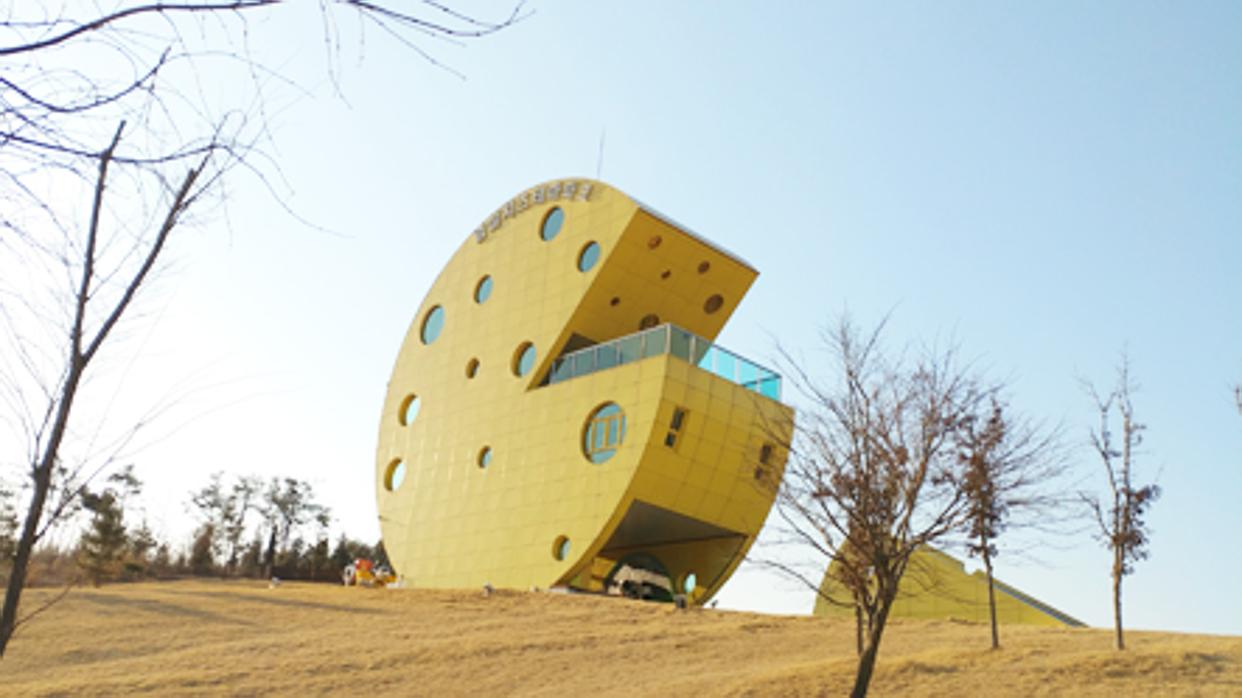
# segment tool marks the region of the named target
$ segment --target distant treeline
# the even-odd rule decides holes
[[[27,586],[63,585],[85,580],[97,586],[106,582],[198,576],[246,578],[271,578],[317,581],[340,581],[342,569],[357,558],[367,558],[385,566],[389,563],[381,541],[371,545],[340,534],[333,543],[329,536],[330,510],[316,501],[311,484],[292,478],[273,478],[267,481],[249,475],[230,479],[221,473],[214,474],[206,485],[190,494],[189,506],[199,523],[191,538],[180,545],[162,539],[130,511],[143,487],[129,466],[108,477],[100,489],[82,489],[75,498],[74,511],[63,520],[77,523],[81,530],[75,545],[44,545],[34,553]],[[6,583],[18,525],[14,493],[0,489],[0,581]]]

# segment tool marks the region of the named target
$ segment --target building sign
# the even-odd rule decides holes
[[[593,182],[581,180],[565,180],[538,186],[523,192],[506,203],[485,220],[473,233],[479,243],[485,242],[488,236],[496,232],[507,219],[514,218],[532,207],[557,200],[568,201],[589,201],[593,188]]]

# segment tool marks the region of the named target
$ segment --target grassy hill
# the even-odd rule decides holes
[[[836,696],[848,692],[854,669],[852,621],[702,610],[678,612],[670,606],[604,598],[541,593],[498,592],[488,599],[473,591],[375,590],[288,583],[274,589],[254,582],[193,582],[123,585],[75,591],[21,630],[0,666],[0,695],[82,695],[307,694],[431,696],[462,695],[659,695]],[[889,623],[872,695],[928,696],[935,695],[1242,695],[1242,638],[1138,632],[1126,635],[1132,648],[1121,654],[1110,650],[1110,631],[1085,629],[1002,628],[1002,651],[989,652],[986,625],[899,620]],[[27,593],[25,608],[34,608],[55,593],[41,588]]]

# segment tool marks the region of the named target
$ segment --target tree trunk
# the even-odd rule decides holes
[[[3,610],[0,614],[0,657],[3,657],[8,644],[16,628],[18,609],[33,548],[47,493],[50,487],[51,468],[49,463],[47,468],[41,466],[36,472],[35,487],[14,558],[5,596]]]
[[[1125,650],[1122,621],[1121,587],[1123,572],[1122,552],[1119,547],[1114,554],[1113,585],[1113,605],[1115,625],[1115,649],[1120,650]]]
[[[861,657],[863,653],[864,647],[863,614],[862,607],[856,603],[854,607],[856,624],[856,654]]]
[[[860,656],[855,683],[850,694],[851,698],[865,698],[878,656],[878,650],[888,615],[893,599],[889,598],[881,598],[880,607],[873,620],[869,623],[866,646]]]
[[[996,650],[1000,648],[999,641],[994,586],[993,569],[990,556],[986,547],[983,551],[983,557],[986,571],[988,588],[988,597],[991,631],[991,649]]]
[[[270,532],[266,554],[264,560],[264,577],[268,579],[272,578],[274,571],[274,565],[276,538],[276,527],[273,526]]]

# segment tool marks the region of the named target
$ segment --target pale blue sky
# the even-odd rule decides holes
[[[521,25],[468,47],[427,45],[467,79],[433,68],[371,28],[359,62],[355,29],[343,24],[339,99],[329,88],[317,15],[308,7],[253,26],[255,46],[312,90],[310,97],[280,98],[270,118],[294,209],[338,234],[311,231],[284,214],[252,180],[233,179],[227,220],[182,237],[139,336],[149,362],[148,395],[182,384],[198,386],[169,422],[169,436],[139,456],[157,523],[184,533],[184,493],[214,470],[298,474],[318,484],[346,529],[358,536],[376,536],[372,475],[377,422],[388,376],[411,316],[443,264],[483,217],[515,192],[550,177],[595,176],[601,132],[606,132],[602,178],[750,261],[762,274],[720,338],[725,347],[764,363],[773,356],[773,336],[794,350],[814,350],[817,331],[845,307],[867,325],[893,311],[889,340],[897,346],[953,337],[978,365],[1011,382],[1015,405],[1034,417],[1064,423],[1069,440],[1082,444],[1093,415],[1076,378],[1108,383],[1121,348],[1128,347],[1141,388],[1134,404],[1150,430],[1138,470],[1159,477],[1166,495],[1154,508],[1152,557],[1125,584],[1129,626],[1242,634],[1242,599],[1233,594],[1242,566],[1231,542],[1242,525],[1242,424],[1228,387],[1242,377],[1242,10],[1238,3],[910,3],[843,7],[828,3],[541,2]],[[1038,552],[1042,565],[1001,556],[1000,577],[1093,625],[1109,624],[1108,554],[1081,534]],[[811,598],[791,584],[752,570],[739,575],[720,596],[722,606],[808,612]],[[1084,448],[1075,459],[1090,486],[1101,487],[1098,465]]]

